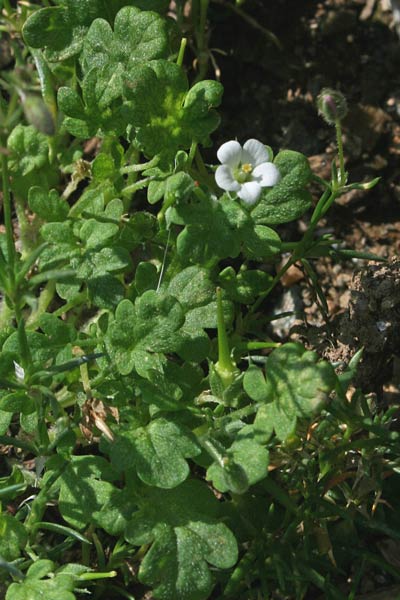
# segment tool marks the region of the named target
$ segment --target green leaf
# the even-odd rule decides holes
[[[165,192],[166,184],[166,180],[159,181],[155,180],[149,183],[147,191],[147,197],[149,204],[154,204],[160,201],[163,197]]]
[[[231,491],[238,494],[246,492],[249,487],[265,478],[268,474],[269,454],[267,449],[258,443],[253,427],[249,425],[242,428],[236,439],[226,453],[224,457],[224,465],[215,462],[207,469],[207,479],[212,480],[215,487],[222,492]]]
[[[164,369],[158,371],[154,368],[148,368],[146,363],[141,369],[140,374],[147,379],[138,380],[137,385],[142,395],[143,400],[151,406],[153,414],[157,411],[180,411],[185,407],[185,403],[182,398],[182,389],[172,381],[168,381],[164,373]],[[135,365],[137,371],[139,372],[137,361]]]
[[[195,187],[194,181],[192,177],[186,173],[181,171],[172,175],[166,179],[165,194],[164,193],[165,201],[169,204],[179,201],[184,201],[189,198]]]
[[[209,348],[209,339],[204,328],[217,328],[217,309],[215,291],[215,286],[210,279],[209,272],[205,269],[195,266],[185,268],[172,279],[168,286],[167,291],[178,299],[185,313],[185,322],[180,332],[180,340],[177,350],[185,359],[199,362],[206,358]],[[232,321],[232,307],[229,302],[223,301],[226,323]]]
[[[95,250],[102,247],[107,244],[112,242],[119,232],[119,228],[117,224],[113,223],[105,223],[99,222],[95,219],[89,219],[84,221],[78,235],[87,248]]]
[[[73,230],[73,224],[69,221],[62,222],[57,222],[45,223],[41,228],[41,232],[43,239],[49,242],[56,244],[61,243],[65,245],[77,246],[78,240],[75,236]]]
[[[106,203],[106,199],[109,199],[110,192],[111,191],[107,183],[102,185],[99,185],[94,188],[90,187],[86,188],[78,200],[71,208],[69,214],[70,218],[76,218],[81,215],[86,211],[96,214],[100,214],[104,212]]]
[[[188,405],[190,406],[194,399],[201,391],[204,374],[201,367],[186,363],[180,366],[174,362],[164,360],[162,364],[157,364],[149,365],[149,359],[139,369],[137,361],[135,365],[138,372],[144,379],[137,380],[137,385],[145,402],[150,405],[153,417],[159,411],[183,411]],[[150,358],[147,354],[145,358]]]
[[[265,366],[266,379],[264,383],[262,372],[255,367],[251,367],[245,377],[244,384],[245,390],[253,400],[266,402],[263,412],[263,420],[271,423],[278,437],[283,441],[295,431],[298,418],[310,418],[316,415],[327,402],[329,393],[335,388],[337,377],[332,366],[326,361],[318,361],[318,354],[307,350],[299,343],[288,343],[274,350],[269,356]]]
[[[99,308],[111,309],[112,310],[123,300],[125,293],[124,285],[116,278],[109,274],[104,274],[102,275],[98,275],[90,278],[88,282],[88,287],[89,297],[93,304]]]
[[[65,60],[77,54],[81,51],[83,43],[89,27],[95,19],[102,17],[102,21],[113,23],[116,13],[125,5],[133,5],[143,10],[154,10],[165,13],[166,7],[166,0],[114,0],[110,3],[106,0],[65,0],[57,2],[60,6],[42,8],[30,15],[23,27],[23,35],[27,44],[34,48],[46,48],[46,58],[52,62]]]
[[[60,477],[59,509],[63,518],[76,529],[82,529],[90,523],[96,523],[96,517],[110,501],[116,489],[110,482],[116,479],[116,475],[110,464],[103,458],[95,456],[73,456],[70,463]]]
[[[124,300],[118,305],[115,315],[115,321],[110,324],[107,334],[107,347],[121,374],[129,374],[135,366],[135,360],[141,361],[143,352],[149,353],[160,352],[173,352],[179,344],[178,332],[184,323],[184,314],[181,306],[177,299],[172,296],[160,293],[153,290],[149,290],[136,299],[134,306],[129,300]]]
[[[135,468],[140,479],[148,485],[167,489],[175,487],[184,481],[189,473],[189,468],[185,459],[199,454],[201,450],[190,431],[183,426],[162,418],[153,421],[145,427],[138,427],[132,430],[126,430],[117,437],[111,449],[111,459],[118,468]]]
[[[58,318],[54,315],[50,313],[45,313],[40,316],[39,325],[43,333],[45,333],[51,343],[57,346],[61,346],[62,347],[75,340],[76,336],[76,332],[74,327],[66,322]]]
[[[93,67],[86,75],[82,84],[82,97],[75,91],[62,86],[58,91],[58,104],[60,109],[66,116],[63,123],[66,129],[74,136],[80,138],[88,138],[99,132],[102,136],[106,134],[123,135],[132,118],[130,111],[123,106],[121,98],[122,90],[121,78],[124,72],[124,66],[121,64],[115,65],[105,65],[100,68]]]
[[[0,514],[0,555],[4,560],[9,561],[14,560],[20,556],[21,551],[25,546],[27,542],[27,534],[24,525],[13,516],[5,513],[6,514]]]
[[[243,231],[249,226],[250,218],[236,201],[232,200],[224,195],[218,202],[203,200],[199,201],[193,199],[190,203],[183,203],[177,206],[171,216],[171,220],[180,224],[186,224],[185,228],[179,235],[177,239],[177,251],[180,258],[184,263],[204,264],[214,263],[218,257],[221,259],[229,257],[235,258],[240,253]]]
[[[92,175],[95,180],[101,181],[109,179],[112,180],[115,178],[116,172],[116,166],[113,157],[108,154],[104,152],[100,152],[93,161],[92,166]]]
[[[161,164],[171,165],[178,150],[189,149],[193,141],[206,145],[210,143],[209,135],[219,125],[219,118],[214,109],[220,103],[223,87],[217,82],[209,81],[201,82],[188,91],[188,82],[184,71],[176,64],[161,60],[154,60],[127,74],[125,85],[125,94],[130,106],[134,125],[136,129],[136,139],[147,157],[161,155]]]
[[[8,138],[7,142],[7,146],[10,152],[9,163],[10,169],[14,172],[18,173],[24,177],[33,171],[42,168],[48,164],[48,157],[49,149],[47,136],[39,132],[32,126],[26,126],[19,124],[13,129]]]
[[[59,574],[52,578],[40,579],[35,579],[28,577],[21,583],[12,583],[8,589],[6,595],[5,600],[33,600],[37,598],[43,598],[46,600],[77,600],[73,591],[75,587],[75,578],[66,574]]]
[[[153,12],[143,11],[131,6],[124,6],[116,16],[113,30],[109,22],[101,18],[94,19],[86,35],[80,59],[84,75],[82,85],[82,97],[74,90],[63,87],[59,89],[58,96],[59,109],[66,115],[64,123],[67,130],[76,137],[87,138],[99,133],[100,135],[111,134],[118,136],[126,134],[126,129],[133,121],[132,107],[123,100],[124,81],[128,73],[132,71],[142,62],[167,56],[168,46],[168,31],[166,21]],[[104,178],[105,165],[100,169],[95,160],[94,174],[97,179]],[[107,176],[113,173],[110,163],[106,168]]]
[[[149,213],[144,211],[142,212],[137,212],[130,217],[126,227],[120,232],[120,240],[123,245],[129,249],[136,247],[140,243],[153,239],[159,231],[158,223],[155,217]]]
[[[71,45],[74,49],[72,53],[78,51],[79,46],[77,43],[77,39],[73,40],[73,33],[72,29],[71,16],[67,8],[61,6],[44,8],[35,12],[28,18],[23,27],[23,35],[25,40],[28,45],[34,48],[44,48],[48,47],[55,51],[59,51]],[[82,39],[82,31],[79,41]],[[67,56],[63,55],[64,59]]]
[[[42,365],[48,360],[53,357],[54,349],[48,337],[40,333],[28,331],[27,336],[28,345],[30,350],[33,361],[41,365]],[[17,356],[21,356],[21,349],[20,349],[18,333],[14,332],[8,337],[3,346],[3,351],[10,352]]]
[[[29,397],[28,393],[24,391],[17,391],[5,395],[0,398],[0,410],[7,412],[14,413],[21,413],[26,415],[34,412],[36,407],[33,399]]]
[[[66,200],[60,198],[56,190],[52,190],[49,192],[38,186],[30,187],[28,198],[29,208],[42,219],[49,222],[65,221],[69,211],[69,206]]]
[[[210,279],[209,270],[194,266],[185,268],[173,278],[169,283],[167,289],[170,294],[179,300],[185,312],[204,306],[215,300],[215,286]],[[212,327],[216,325],[216,314],[213,325],[206,324],[205,327]]]
[[[157,269],[155,265],[149,262],[140,262],[136,267],[134,284],[137,292],[140,295],[146,291],[151,289],[155,290],[157,286],[159,275]]]
[[[10,425],[13,415],[13,413],[0,409],[0,435],[4,435],[7,431]],[[0,398],[0,407],[1,405],[1,396]]]
[[[204,145],[209,145],[209,141],[208,134],[215,130],[219,126],[220,119],[216,111],[209,109],[212,107],[218,107],[221,102],[223,92],[223,88],[220,83],[214,80],[206,80],[197,83],[190,89],[185,98],[184,105],[184,117],[187,128],[191,127],[193,139],[198,140]]]
[[[114,23],[114,31],[106,20],[99,18],[92,23],[86,35],[80,59],[84,72],[88,72],[94,66],[98,68],[107,65],[113,66],[114,70],[121,62],[127,71],[137,62],[150,60],[167,56],[168,44],[168,37],[166,21],[153,12],[142,11],[135,7],[125,6],[117,14]]]
[[[244,235],[244,253],[250,258],[259,260],[271,257],[281,252],[281,242],[278,234],[272,229],[263,225],[256,225],[253,227],[246,228]]]
[[[268,395],[269,389],[266,384],[265,378],[262,370],[254,365],[250,365],[244,376],[243,385],[245,391],[250,397],[252,399],[257,402],[268,401]]]
[[[245,304],[251,304],[263,291],[267,290],[272,280],[271,275],[259,270],[241,270],[236,274],[233,267],[226,267],[219,275],[220,286],[225,290],[229,299],[235,302],[239,302]]]
[[[124,248],[117,246],[112,247],[104,247],[99,251],[93,254],[92,258],[93,262],[93,272],[101,274],[109,272],[110,273],[120,273],[129,270],[131,263],[129,252]]]
[[[46,559],[39,559],[29,566],[27,573],[27,577],[30,579],[41,579],[50,573],[54,571],[55,567],[54,563],[50,560]]]
[[[139,508],[126,528],[126,539],[134,545],[152,544],[141,564],[139,571],[139,579],[142,583],[152,586],[154,597],[161,600],[204,600],[209,597],[213,586],[213,581],[207,563],[219,569],[231,568],[237,559],[237,546],[235,538],[226,525],[218,521],[220,506],[216,499],[204,483],[196,480],[190,480],[171,490],[160,490],[156,488],[149,488],[146,495],[141,497]]]
[[[274,163],[279,169],[281,176],[281,180],[277,185],[263,193],[260,201],[251,214],[257,224],[279,224],[288,222],[297,219],[301,216],[310,208],[312,199],[310,192],[306,188],[311,181],[312,173],[307,158],[299,152],[288,150],[283,150],[275,158]]]

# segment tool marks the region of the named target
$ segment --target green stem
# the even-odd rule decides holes
[[[225,462],[226,457],[224,451],[225,450],[222,446],[219,448],[216,447],[216,440],[211,441],[211,440],[205,437],[199,437],[198,440],[201,445],[206,451],[214,460],[214,461],[218,463],[220,467],[224,468]]]
[[[148,178],[140,180],[130,185],[129,185],[122,190],[122,195],[125,196],[129,196],[134,194],[138,191],[148,186],[151,181],[154,180],[154,177],[148,177]]]
[[[43,520],[43,516],[46,510],[48,501],[50,500],[51,494],[51,488],[67,467],[69,463],[66,459],[59,468],[52,473],[46,480],[38,495],[36,497],[31,506],[31,510],[25,522],[25,528],[33,537],[35,534],[34,525],[38,522]]]
[[[15,280],[15,275],[16,253],[14,241],[12,220],[11,211],[11,199],[9,187],[9,179],[7,159],[6,154],[1,154],[2,175],[3,195],[3,203],[4,223],[6,231],[6,237],[8,257],[8,274],[10,279],[11,287],[14,288]],[[2,146],[5,146],[3,139],[2,141]]]
[[[179,52],[176,63],[177,63],[178,66],[182,67],[185,51],[187,44],[187,38],[182,38],[181,41]]]
[[[47,309],[54,297],[56,286],[55,281],[51,279],[46,285],[40,294],[36,310],[32,312],[27,321],[27,326],[31,329],[36,329],[41,315],[45,313]]]
[[[339,160],[339,174],[340,172],[339,181],[339,185],[343,187],[346,183],[346,174],[344,166],[344,156],[343,147],[341,122],[338,118],[335,123],[336,136],[338,152]]]
[[[57,121],[57,104],[55,92],[55,86],[53,80],[53,76],[47,63],[43,55],[42,51],[30,48],[30,51],[34,59],[40,82],[43,99],[52,117],[54,125]]]
[[[205,165],[199,149],[197,147],[195,155],[195,161],[197,169],[199,174],[199,178],[210,190],[216,194],[218,194],[220,190],[219,189],[215,182],[214,177],[211,177]]]
[[[33,396],[35,403],[38,422],[37,429],[37,434],[39,446],[39,450],[40,454],[47,454],[50,441],[47,427],[46,418],[46,406],[47,402],[40,390],[34,389],[36,390],[31,390],[31,395]]]
[[[25,326],[25,321],[22,315],[22,312],[17,301],[14,306],[15,316],[17,324],[17,331],[19,346],[21,357],[21,362],[24,369],[30,372],[32,364],[32,359],[27,338]]]
[[[275,287],[286,272],[298,259],[296,249],[292,255],[275,276],[265,292],[262,293],[255,302],[249,310],[248,315],[250,315],[254,313],[260,305],[271,292]]]
[[[20,198],[14,195],[15,207],[17,218],[18,219],[20,235],[19,236],[21,244],[21,254],[22,260],[26,259],[35,247],[34,241],[32,240],[33,230],[32,226],[29,222],[26,215],[25,210],[25,202]]]
[[[241,420],[246,418],[254,414],[258,411],[261,406],[266,404],[262,402],[254,403],[240,409],[233,411],[228,415],[224,415],[219,417],[214,417],[214,424],[216,429],[224,429],[227,425],[233,421]]]
[[[197,142],[192,142],[189,153],[189,162],[188,160],[189,167],[191,167],[195,158],[197,150]]]
[[[320,219],[321,217],[324,206],[329,202],[333,194],[331,189],[329,186],[324,192],[318,201],[315,207],[310,220],[310,227],[315,227]],[[309,230],[308,229],[305,235],[307,235]]]
[[[216,295],[217,293],[217,311],[218,333],[218,343],[219,361],[218,361],[222,368],[230,369],[232,362],[230,355],[229,345],[224,319],[224,315],[222,301],[221,289],[217,287]]]
[[[224,317],[221,289],[217,288],[216,292],[217,296],[217,319],[218,341],[218,361],[215,366],[215,369],[226,387],[228,387],[233,381],[238,371],[236,366],[231,357],[228,337],[227,335]]]
[[[159,161],[159,156],[155,156],[149,161],[145,163],[139,164],[132,164],[125,166],[120,169],[120,173],[123,174],[135,173],[146,170],[146,169],[151,168],[157,165]]]
[[[55,317],[60,317],[65,313],[69,311],[87,301],[87,293],[86,291],[78,294],[71,300],[52,313]]]
[[[117,573],[114,569],[113,571],[92,573],[92,572],[83,573],[79,576],[79,580],[82,581],[92,581],[100,579],[104,579],[113,578],[117,576]]]
[[[13,314],[12,310],[5,300],[5,298],[3,298],[0,305],[0,330],[1,330],[10,325],[13,318]]]
[[[32,361],[26,334],[25,327],[25,323],[22,314],[20,293],[16,281],[16,270],[17,256],[14,241],[11,211],[11,199],[9,185],[9,177],[7,159],[6,155],[1,154],[2,172],[3,196],[3,204],[4,222],[6,231],[7,253],[7,262],[10,299],[13,305],[17,324],[18,338],[21,355],[21,360],[22,366],[26,369],[31,366]],[[4,144],[2,138],[2,146]]]

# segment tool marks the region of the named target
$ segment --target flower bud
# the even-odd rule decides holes
[[[39,132],[50,136],[55,134],[55,126],[53,118],[48,108],[40,96],[36,94],[23,95],[22,101],[22,105],[25,116],[29,124],[34,126]]]
[[[327,88],[322,90],[317,99],[317,105],[319,113],[329,125],[335,125],[337,120],[342,120],[346,115],[348,111],[346,99],[341,92]]]

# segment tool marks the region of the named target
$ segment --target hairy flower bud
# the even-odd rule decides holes
[[[322,90],[317,99],[317,105],[319,113],[329,125],[335,125],[337,120],[342,120],[346,115],[348,111],[346,99],[341,92],[327,88]]]
[[[29,124],[34,126],[37,130],[46,135],[55,135],[55,126],[53,118],[49,110],[43,100],[42,97],[36,94],[24,94],[22,97],[22,105],[25,116]]]

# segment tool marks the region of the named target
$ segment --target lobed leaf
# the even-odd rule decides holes
[[[167,489],[176,487],[186,479],[189,473],[189,468],[185,459],[201,453],[199,447],[190,431],[180,424],[159,417],[144,427],[137,427],[133,429],[126,429],[118,435],[111,449],[111,461],[120,468],[135,468],[140,479],[148,485]]]
[[[7,561],[12,561],[16,559],[20,556],[21,551],[25,546],[27,542],[27,533],[23,524],[12,515],[6,513],[4,514],[0,514],[0,554],[1,558]]]
[[[258,402],[265,401],[261,418],[254,424],[262,427],[262,421],[269,420],[277,435],[283,441],[294,432],[298,418],[309,418],[317,414],[326,403],[330,392],[335,388],[337,377],[333,368],[327,361],[318,361],[318,353],[307,351],[300,343],[288,343],[270,353],[265,366],[265,380],[261,370],[253,366],[246,373],[244,379],[244,389],[252,399]]]
[[[202,600],[207,598],[212,591],[213,581],[207,563],[219,569],[231,568],[237,559],[237,546],[235,538],[226,525],[218,521],[220,506],[216,499],[204,483],[196,480],[189,480],[171,490],[148,489],[147,494],[140,499],[139,509],[128,524],[125,533],[126,540],[135,545],[152,544],[142,562],[139,571],[140,582],[153,586],[154,597],[161,600]]]
[[[23,28],[23,36],[28,46],[45,49],[47,59],[53,62],[66,60],[76,55],[81,51],[88,29],[94,20],[101,18],[101,22],[112,24],[118,12],[122,8],[127,6],[136,10],[141,9],[145,11],[151,10],[161,12],[166,10],[167,0],[114,0],[110,3],[106,0],[61,0],[58,6],[54,6],[42,8],[31,14],[26,21]],[[101,42],[101,38],[96,40],[97,44]]]
[[[176,64],[161,60],[154,60],[133,70],[127,76],[125,82],[125,95],[128,100],[133,119],[132,123],[136,129],[136,138],[144,154],[149,157],[160,155],[162,164],[171,165],[178,150],[187,149],[195,142],[208,145],[210,133],[215,130],[219,123],[219,118],[214,110],[220,103],[222,94],[222,86],[216,82],[206,81],[201,83],[201,88],[194,92],[195,86],[189,92],[187,78],[183,70]]]
[[[306,188],[311,180],[312,174],[310,166],[306,157],[301,153],[289,150],[284,150],[279,152],[274,161],[280,172],[281,176],[280,182],[273,187],[263,192],[261,199],[252,212],[252,216],[257,224],[279,224],[288,222],[297,219],[301,216],[310,208],[312,199],[310,193]]]

